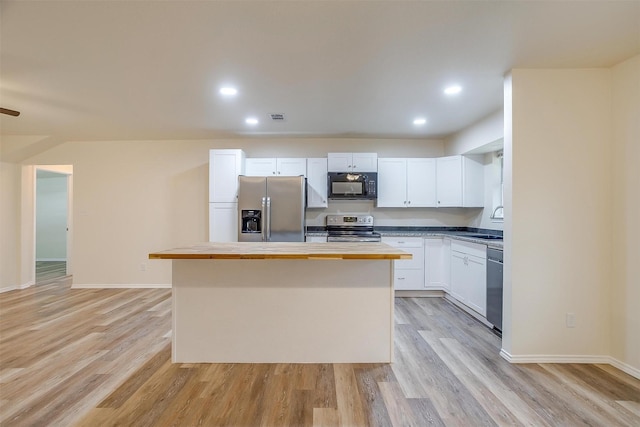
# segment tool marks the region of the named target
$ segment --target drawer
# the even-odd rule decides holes
[[[485,259],[486,255],[487,246],[486,245],[469,242],[462,241],[458,240],[451,240],[451,251],[461,253],[472,256]]]
[[[406,269],[396,269],[394,273],[394,290],[419,290],[424,289],[424,270]]]
[[[412,260],[396,260],[394,263],[394,267],[396,270],[401,269],[424,269],[424,249],[421,245],[421,247],[399,247],[399,249],[412,254]]]
[[[422,248],[424,239],[421,237],[388,237],[382,236],[382,242],[394,247],[402,249],[407,248]]]

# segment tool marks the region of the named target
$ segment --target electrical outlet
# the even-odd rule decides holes
[[[140,266],[140,271],[146,271],[146,263],[141,263]]]
[[[575,314],[573,313],[566,313],[566,327],[569,328],[575,328],[576,324]]]

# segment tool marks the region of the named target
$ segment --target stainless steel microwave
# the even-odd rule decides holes
[[[377,200],[377,172],[364,172],[360,173],[348,172],[330,172],[328,175],[328,190],[329,198],[335,200]]]

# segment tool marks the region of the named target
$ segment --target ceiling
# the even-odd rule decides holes
[[[610,67],[640,52],[640,1],[160,1],[0,1],[1,24],[0,106],[21,111],[20,117],[0,115],[2,135],[42,135],[67,140],[146,139],[200,139],[254,135],[407,138],[443,138],[502,108],[502,78],[511,68],[559,68]],[[224,98],[217,92],[224,85],[234,85],[239,91],[234,98]],[[454,82],[464,87],[458,96],[444,96],[443,89]],[[285,121],[272,122],[269,113],[285,113]],[[260,120],[252,127],[244,122],[250,115]],[[418,116],[428,121],[420,127],[412,123]]]

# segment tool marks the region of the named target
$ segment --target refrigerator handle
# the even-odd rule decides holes
[[[266,210],[266,197],[262,197],[261,202],[261,211],[262,213],[260,221],[261,221],[260,227],[261,229],[261,239],[262,241],[266,241],[266,227],[265,227],[267,211]]]
[[[266,237],[265,241],[270,241],[271,235],[271,201],[270,197],[266,197],[266,228]]]

